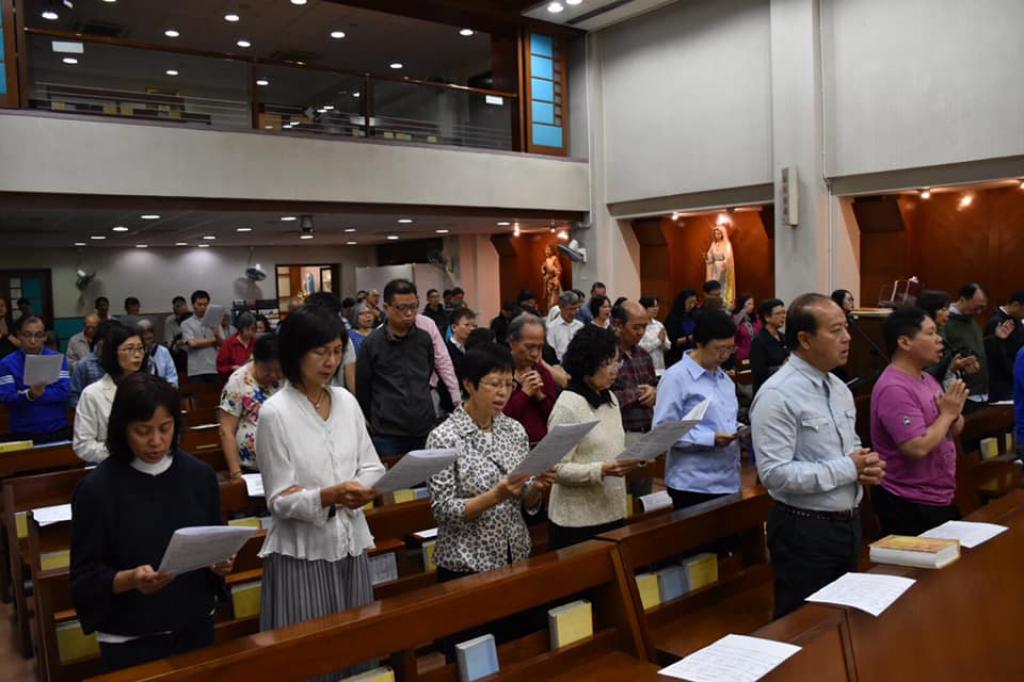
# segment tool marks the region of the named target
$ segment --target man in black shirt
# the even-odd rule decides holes
[[[993,402],[1011,399],[1013,395],[1013,369],[1017,353],[1024,344],[1024,325],[1021,320],[1024,316],[1024,290],[1018,290],[1011,294],[1008,303],[995,309],[986,323],[984,334],[984,342],[989,373],[989,400]]]
[[[518,307],[514,301],[506,301],[503,304],[499,315],[492,319],[489,326],[495,337],[496,342],[507,347],[509,344],[507,339],[509,324],[520,312]]]
[[[766,299],[758,307],[758,314],[761,320],[762,328],[758,335],[752,340],[750,355],[753,394],[776,371],[785,363],[789,354],[781,329],[785,323],[786,309],[783,301],[776,299]]]
[[[396,279],[388,283],[383,293],[385,323],[369,335],[362,344],[356,364],[356,396],[365,415],[379,457],[389,457],[422,448],[436,420],[430,389],[430,377],[434,370],[434,350],[430,335],[414,326],[419,305],[416,286],[408,280]]]
[[[444,335],[449,325],[449,316],[444,307],[442,300],[441,293],[435,289],[430,289],[427,293],[428,302],[422,313],[433,320],[437,326],[441,334]]]

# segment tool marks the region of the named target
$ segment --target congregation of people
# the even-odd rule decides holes
[[[767,525],[776,618],[797,609],[809,594],[856,567],[862,548],[860,507],[867,488],[883,534],[916,535],[957,516],[955,437],[968,414],[988,403],[1016,399],[1018,444],[1024,440],[1024,291],[1016,292],[980,326],[976,321],[990,305],[984,285],[969,282],[954,295],[926,289],[915,305],[895,308],[881,326],[887,365],[874,382],[870,404],[870,449],[858,436],[856,405],[844,369],[856,336],[852,293],[804,294],[789,302],[739,293],[728,310],[719,280],[679,292],[670,305],[654,296],[613,300],[599,281],[588,292],[564,290],[546,312],[527,289],[488,323],[466,305],[464,290],[419,292],[414,282],[400,279],[348,299],[321,292],[294,303],[278,327],[247,311],[207,321],[212,296],[203,290],[175,297],[160,340],[136,297],[126,298],[124,316],[113,318],[107,298],[99,298],[68,345],[58,379],[50,384],[24,385],[27,356],[58,354],[42,318],[23,305],[12,329],[0,328],[0,402],[9,414],[8,440],[28,440],[37,445],[69,440],[79,458],[96,466],[74,493],[70,568],[73,600],[85,632],[96,632],[105,669],[114,670],[212,644],[214,604],[223,599],[231,560],[175,578],[155,569],[175,529],[220,523],[217,478],[212,469],[180,448],[184,428],[178,385],[214,384],[222,387],[217,419],[229,478],[259,472],[273,522],[262,548],[261,630],[274,629],[369,603],[374,599],[368,552],[375,544],[362,509],[380,494],[373,487],[398,456],[423,448],[456,450],[456,461],[426,481],[437,532],[437,578],[441,583],[525,560],[532,551],[530,524],[546,523],[550,549],[565,548],[626,524],[626,500],[651,493],[655,479],[644,462],[616,457],[662,423],[678,421],[706,400],[703,418],[667,451],[663,483],[676,510],[741,492],[744,466],[751,466],[774,501]],[[513,473],[554,425],[597,422],[556,467],[537,477]]]

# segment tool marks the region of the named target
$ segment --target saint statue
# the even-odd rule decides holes
[[[705,281],[716,280],[721,284],[723,302],[726,310],[732,310],[735,299],[735,266],[733,250],[730,242],[725,223],[718,223],[712,229],[712,242],[705,256],[706,270]]]
[[[556,248],[553,244],[546,247],[546,257],[542,267],[542,274],[544,289],[544,299],[549,309],[554,306],[558,305],[558,299],[562,292],[561,281],[562,268]]]

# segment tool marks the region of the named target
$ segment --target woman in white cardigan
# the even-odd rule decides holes
[[[549,548],[557,549],[581,542],[603,532],[622,526],[626,515],[626,487],[624,475],[639,464],[635,461],[614,461],[625,448],[625,439],[619,406],[611,389],[619,369],[618,341],[615,332],[592,325],[585,325],[572,339],[563,358],[563,366],[572,378],[569,385],[559,396],[549,418],[549,428],[561,423],[577,423],[595,421],[599,422],[559,464],[549,503]]]
[[[263,569],[260,630],[274,629],[370,603],[374,599],[367,551],[375,544],[361,508],[377,495],[372,487],[385,471],[369,437],[358,402],[347,390],[329,385],[344,355],[344,343],[348,340],[338,316],[313,305],[289,314],[279,333],[279,354],[282,371],[290,383],[263,403],[256,434],[256,457],[262,477],[267,504],[274,521],[261,550]]]
[[[125,377],[141,370],[145,356],[145,349],[139,331],[115,323],[104,340],[103,349],[99,361],[106,373],[102,378],[86,387],[82,392],[76,407],[72,447],[77,456],[87,462],[98,463],[108,458],[107,439],[107,426],[118,383]]]

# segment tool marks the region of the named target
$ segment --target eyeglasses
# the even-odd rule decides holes
[[[419,304],[415,303],[416,304],[401,304],[399,305],[387,304],[390,309],[393,309],[401,313],[406,314],[411,312],[414,313],[418,310]]]
[[[143,354],[145,350],[144,346],[122,346],[118,348],[118,353],[123,353],[128,355],[135,354]]]
[[[497,391],[503,390],[511,392],[514,389],[515,385],[513,381],[502,381],[504,382],[485,380],[480,380],[479,385]]]

